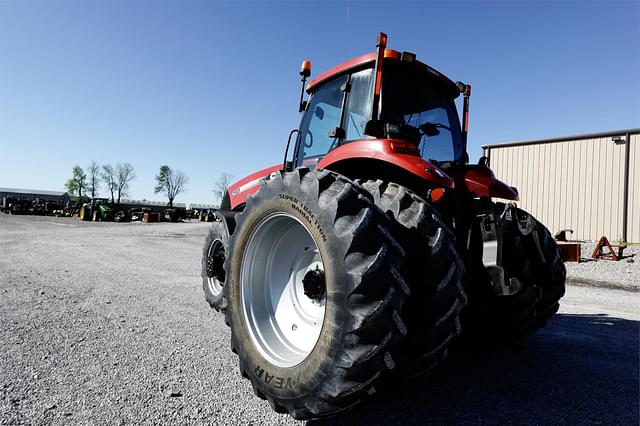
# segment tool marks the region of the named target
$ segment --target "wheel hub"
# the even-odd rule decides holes
[[[219,247],[215,247],[219,242],[217,241],[213,243],[212,252],[207,258],[206,271],[208,277],[216,279],[224,283],[225,277],[225,272],[223,266],[225,261],[225,257],[224,250]]]
[[[320,270],[318,266],[316,266],[316,269],[310,270],[307,272],[302,280],[304,290],[304,294],[308,297],[312,299],[319,299],[323,297],[325,293],[326,287],[325,282],[324,271]]]
[[[217,239],[210,244],[206,260],[206,269],[205,271],[207,276],[209,289],[213,295],[219,296],[222,292],[226,274],[224,270],[225,252],[224,246],[221,240]]]

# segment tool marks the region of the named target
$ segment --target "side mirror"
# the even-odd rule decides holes
[[[425,135],[429,137],[436,136],[440,134],[440,132],[437,127],[437,126],[432,123],[427,122],[421,125],[420,128]]]
[[[378,120],[370,120],[366,122],[364,132],[367,135],[375,137],[384,137],[384,126],[382,121]]]

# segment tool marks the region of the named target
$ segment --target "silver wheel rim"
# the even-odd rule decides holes
[[[324,270],[322,259],[316,243],[305,225],[293,216],[283,213],[274,213],[263,218],[250,235],[242,260],[240,275],[240,285],[243,314],[253,343],[262,355],[274,365],[285,368],[295,366],[308,357],[319,339],[325,313],[326,296],[314,299],[305,295],[302,280],[310,270]]]
[[[213,261],[215,253],[222,251],[224,254],[224,246],[220,240],[216,238],[209,247],[207,257],[207,279],[210,292],[215,296],[219,296],[222,292],[223,286],[220,280],[215,276],[211,272],[213,267],[208,263]]]

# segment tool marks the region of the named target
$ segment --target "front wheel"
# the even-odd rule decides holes
[[[503,342],[513,342],[532,334],[544,326],[549,319],[558,311],[560,298],[564,295],[566,270],[558,248],[548,229],[525,211],[499,202],[491,205],[498,224],[503,227],[502,265],[507,279],[514,278],[520,282],[521,287],[515,294],[498,296],[493,290],[482,265],[476,260],[476,265],[471,267],[465,283],[470,300],[470,306],[463,314],[463,335],[466,341]]]
[[[223,266],[225,261],[228,248],[229,233],[225,222],[221,221],[217,221],[212,224],[207,235],[203,249],[202,262],[202,270],[203,288],[206,299],[210,306],[218,311],[225,311],[227,304],[226,297],[224,293],[225,273]]]
[[[229,256],[225,263],[228,304],[226,316],[232,335],[232,350],[238,355],[242,375],[250,380],[257,396],[268,400],[274,411],[290,413],[296,419],[311,419],[332,415],[352,406],[375,390],[375,385],[383,372],[394,367],[391,352],[396,341],[407,330],[401,318],[401,309],[409,290],[399,274],[402,250],[390,233],[387,218],[371,201],[368,194],[350,181],[330,171],[299,169],[289,173],[278,173],[263,185],[257,194],[248,199],[245,210],[236,216],[237,225],[229,241]]]

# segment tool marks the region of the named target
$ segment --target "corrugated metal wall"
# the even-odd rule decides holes
[[[604,234],[613,242],[622,239],[623,232],[625,143],[617,144],[612,141],[612,135],[598,137],[551,141],[547,143],[522,143],[503,147],[492,145],[485,149],[485,155],[489,154],[491,167],[498,178],[517,188],[520,194],[520,206],[534,215],[554,233],[563,229],[574,229],[574,239],[597,240]],[[638,145],[638,134],[631,135],[630,158],[629,216],[627,237],[629,241],[640,242],[640,149]]]
[[[640,242],[640,134],[635,134],[631,136],[630,154],[629,191],[628,229],[629,241]]]

